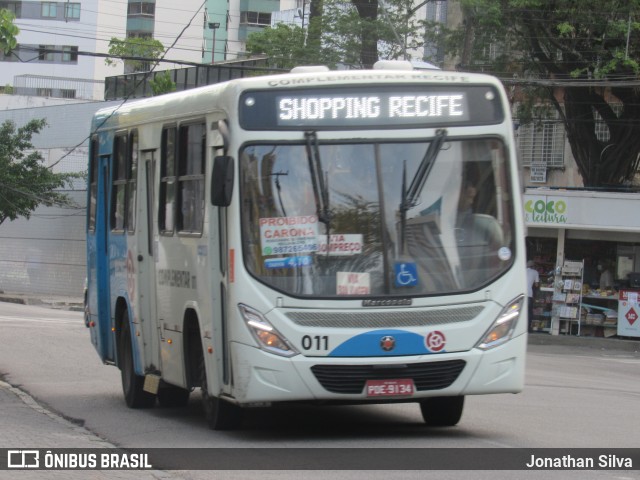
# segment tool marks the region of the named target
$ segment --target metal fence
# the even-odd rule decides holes
[[[150,72],[142,72],[105,78],[105,100],[143,98],[153,96],[153,91],[150,82],[155,80],[160,75],[164,75],[168,72],[176,87],[176,91],[181,91],[234,79],[279,72],[280,70],[268,67],[266,59],[255,59],[236,62],[219,63],[211,65],[201,65],[176,69]]]

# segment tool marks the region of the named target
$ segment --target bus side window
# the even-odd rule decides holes
[[[127,149],[128,138],[126,134],[117,135],[114,140],[113,155],[113,177],[111,197],[111,213],[110,226],[113,231],[123,232],[126,226],[126,195],[127,173],[127,161],[128,147]]]
[[[132,130],[129,136],[129,146],[127,167],[126,218],[128,232],[133,233],[135,229],[136,192],[137,173],[138,163],[138,134],[137,130]]]
[[[174,220],[176,189],[176,171],[175,167],[176,145],[176,126],[164,128],[162,133],[161,156],[160,189],[159,210],[158,215],[159,231],[164,235],[172,235],[174,230]]]
[[[96,137],[93,137],[91,141],[91,151],[89,175],[89,205],[88,228],[89,231],[94,232],[96,224],[97,191],[98,163],[98,142]]]
[[[177,226],[179,231],[185,233],[201,233],[203,228],[204,212],[205,186],[204,180],[206,152],[206,127],[204,123],[198,123],[180,126],[177,186],[178,184],[178,216]]]

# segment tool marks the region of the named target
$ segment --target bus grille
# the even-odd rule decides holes
[[[297,325],[305,327],[342,328],[394,328],[409,327],[434,326],[466,322],[471,321],[481,314],[484,307],[479,305],[456,308],[424,310],[352,312],[329,312],[325,311],[317,312],[296,311],[286,313],[287,317]]]
[[[362,392],[367,380],[402,379],[409,378],[413,379],[417,391],[437,390],[449,387],[458,377],[467,363],[463,360],[450,360],[446,361],[388,366],[364,365],[315,365],[311,367],[312,372],[321,385],[327,390],[333,393],[348,394],[358,394]]]

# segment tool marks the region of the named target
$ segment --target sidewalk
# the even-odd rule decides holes
[[[3,413],[0,417],[0,449],[50,449],[54,448],[115,449],[116,446],[100,438],[84,428],[69,421],[45,408],[29,395],[5,382],[0,379],[0,409]],[[183,478],[168,472],[157,470],[81,470],[77,471],[63,470],[35,470],[12,469],[8,470],[0,470],[0,479],[11,479],[18,478],[22,480],[51,479],[82,479],[109,480],[113,479],[132,480],[141,480],[176,479]],[[0,459],[0,465],[7,465],[8,459]]]
[[[8,293],[0,291],[0,302],[4,302],[28,305],[38,305],[50,308],[58,309],[62,309],[74,311],[83,311],[84,308],[82,296],[75,297],[69,296],[38,294]]]

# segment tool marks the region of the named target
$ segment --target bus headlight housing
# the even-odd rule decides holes
[[[526,313],[524,310],[524,296],[520,296],[504,307],[488,331],[483,336],[481,340],[475,347],[485,350],[489,350],[503,344],[511,339],[516,326],[521,315]]]
[[[239,303],[238,307],[243,318],[253,337],[254,337],[261,349],[280,356],[289,357],[295,356],[299,353],[288,341],[283,335],[279,333],[261,313],[254,309]]]

